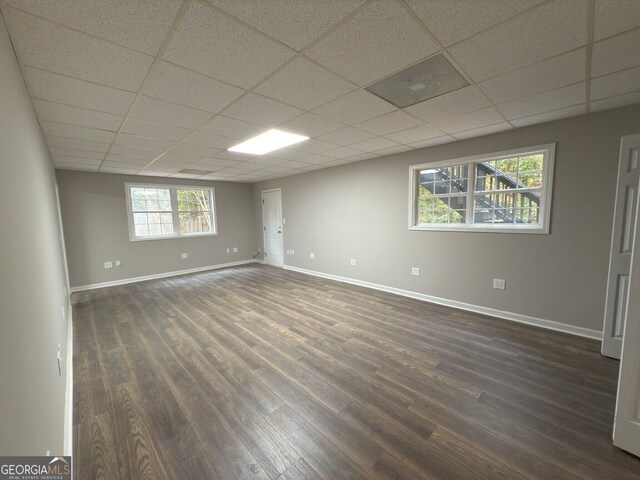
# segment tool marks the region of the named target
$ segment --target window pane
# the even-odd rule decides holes
[[[134,213],[133,216],[134,220],[134,224],[147,224],[148,220],[147,219],[147,214],[145,213]]]
[[[465,223],[466,197],[435,197],[420,199],[418,203],[418,224],[434,224]]]
[[[166,224],[172,224],[173,222],[172,214],[170,213],[162,213],[161,216],[161,223]]]
[[[425,196],[431,194],[440,195],[454,193],[462,193],[467,191],[468,175],[468,165],[458,165],[424,170],[420,171],[419,176],[420,195]]]
[[[180,224],[180,233],[183,234],[206,233],[210,233],[212,230],[211,216],[209,212],[188,212],[179,214]]]
[[[178,204],[178,210],[182,212],[189,212],[210,211],[210,190],[193,190],[177,190]]]
[[[165,235],[171,235],[174,233],[173,230],[173,225],[171,224],[163,224],[161,225],[162,229],[162,234]]]
[[[152,236],[158,236],[162,234],[162,229],[160,224],[149,224],[149,235]]]
[[[144,189],[140,188],[131,188],[131,192],[132,208],[133,211],[142,211],[146,210],[146,198],[144,194]]]
[[[135,228],[135,235],[139,237],[142,237],[150,235],[149,234],[148,226],[146,225],[136,225]]]
[[[156,224],[160,223],[160,214],[158,213],[149,213],[148,216],[148,223],[151,224]]]

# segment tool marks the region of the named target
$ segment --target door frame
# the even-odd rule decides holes
[[[263,237],[263,259],[265,263],[268,263],[266,257],[267,253],[266,248],[267,242],[266,235],[265,208],[265,204],[264,199],[265,193],[279,192],[280,200],[280,213],[281,219],[284,217],[282,216],[283,212],[282,188],[272,188],[272,189],[261,190],[262,209]],[[284,267],[284,225],[282,225],[282,250],[281,254],[283,261],[280,267]]]

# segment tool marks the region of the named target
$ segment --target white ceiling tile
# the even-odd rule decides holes
[[[504,23],[468,39],[450,48],[449,52],[460,66],[477,82],[585,45],[587,36],[587,11],[584,2],[572,0],[554,0],[526,12]]]
[[[122,116],[55,103],[42,100],[35,99],[33,103],[39,118],[42,121],[50,121],[113,131],[117,131],[122,122],[125,117]]]
[[[264,168],[259,170],[259,172],[264,173],[275,173],[275,174],[288,172],[289,170],[288,168],[284,167],[276,166],[272,166],[274,167],[270,167]]]
[[[352,127],[346,127],[318,137],[319,139],[339,145],[346,145],[374,138],[374,135]]]
[[[98,167],[96,166],[92,166],[90,167],[76,164],[54,163],[55,168],[61,170],[75,170],[80,171],[97,172]]]
[[[7,0],[6,4],[110,41],[151,55],[156,54],[182,3],[182,0],[74,0]]]
[[[331,143],[317,139],[309,139],[294,145],[288,148],[300,151],[310,153],[320,153],[336,148],[337,144]]]
[[[162,151],[143,149],[122,145],[112,145],[109,153],[112,154],[129,157],[135,158],[146,159],[147,161],[152,160],[156,158],[162,154]]]
[[[597,78],[591,81],[591,100],[596,100],[613,96],[634,92],[640,90],[640,66],[630,69]]]
[[[261,0],[257,2],[253,0],[207,0],[211,3],[287,45],[299,51],[332,27],[362,4],[365,0],[331,0],[292,2],[288,0]]]
[[[115,133],[109,131],[58,123],[53,122],[43,121],[41,124],[43,130],[46,135],[69,138],[101,143],[110,143],[115,136]]]
[[[413,150],[413,148],[407,145],[396,145],[398,146],[383,149],[375,151],[376,156],[384,156],[393,154],[402,153],[408,151]]]
[[[442,132],[430,125],[421,125],[419,126],[386,135],[386,138],[402,144],[409,144],[437,137],[442,136]]]
[[[193,2],[181,22],[163,56],[164,59],[209,76],[246,88],[250,88],[292,57],[295,52],[281,44],[260,34],[230,17],[203,3]]]
[[[103,163],[103,166],[134,166],[140,169],[144,167],[151,162],[147,159],[130,157],[110,153],[106,157]]]
[[[271,166],[281,164],[288,161],[285,159],[275,157],[271,157],[264,155],[266,156],[261,156],[253,158],[250,161],[254,164],[264,166]]]
[[[521,127],[529,125],[538,124],[579,115],[586,113],[586,105],[582,104],[544,113],[518,119],[511,120],[511,123],[517,127]]]
[[[421,59],[425,58],[439,49],[439,45],[433,40],[403,6],[396,1],[378,0],[369,4],[307,50],[306,55],[333,70],[342,76],[362,86],[388,75]]]
[[[247,139],[267,130],[264,126],[254,124],[242,121],[232,118],[220,115],[218,115],[212,119],[199,130],[201,131],[227,137],[238,139]]]
[[[179,169],[186,168],[196,168],[195,165],[199,165],[200,159],[180,158],[175,158],[169,157],[169,154],[166,154],[150,163],[148,167],[153,167],[154,169],[158,169],[175,168]]]
[[[423,124],[421,121],[401,110],[398,110],[360,123],[356,126],[361,129],[377,135],[385,135]]]
[[[326,165],[332,165],[332,166],[340,164],[351,163],[355,162],[369,159],[377,157],[379,153],[363,153],[334,161]]]
[[[500,103],[553,89],[585,80],[586,70],[586,48],[581,48],[553,58],[527,66],[515,71],[490,79],[479,84],[480,88],[496,103]]]
[[[135,95],[131,93],[109,87],[99,85],[84,81],[37,69],[26,67],[26,79],[31,95],[36,98],[88,109],[115,114],[125,115],[134,99]]]
[[[408,4],[443,45],[448,46],[516,15],[540,3],[545,0],[511,0],[507,1],[485,0],[438,0],[434,1],[416,0],[407,0]]]
[[[456,140],[456,139],[452,137],[447,135],[442,136],[409,144],[411,146],[414,148],[424,148],[443,144],[452,142]]]
[[[243,93],[242,89],[226,84],[200,74],[160,60],[153,68],[144,86],[143,91],[146,95],[195,108],[215,113],[226,107]]]
[[[17,48],[22,63],[40,68],[109,86],[134,92],[138,90],[152,62],[153,57],[66,28],[62,26],[45,21],[26,13],[10,8],[2,10],[6,14],[12,39]]]
[[[302,154],[302,156],[306,155],[305,153],[291,149],[283,148],[285,149],[279,149],[258,157],[256,158],[267,158],[271,157],[283,160],[283,161],[288,160],[293,160],[299,158]]]
[[[185,143],[207,147],[211,147],[224,150],[238,143],[237,139],[210,134],[202,132],[195,132],[184,139]]]
[[[256,92],[306,110],[312,109],[326,103],[355,89],[356,86],[303,57],[298,57],[279,70],[256,88]]]
[[[586,94],[585,83],[583,82],[577,84],[571,85],[547,92],[537,94],[498,105],[499,109],[505,116],[509,120],[538,114],[584,103]]]
[[[322,155],[309,155],[311,156],[306,156],[301,158],[300,161],[311,164],[316,165],[323,165],[334,160],[335,160],[335,158],[329,157]]]
[[[596,0],[595,4],[594,25],[594,40],[598,41],[602,39],[640,26],[640,3],[636,0]]]
[[[397,143],[387,139],[383,137],[376,137],[368,140],[350,145],[350,147],[366,152],[375,152],[383,149],[387,149],[399,146]]]
[[[103,152],[97,152],[75,149],[66,148],[53,146],[49,145],[49,150],[52,156],[56,156],[73,157],[77,159],[94,160],[102,160],[106,154]]]
[[[155,138],[172,141],[178,141],[185,137],[192,130],[188,129],[155,123],[146,122],[146,121],[129,118],[124,124],[120,130],[121,132],[141,136]]]
[[[241,162],[231,160],[214,158],[208,158],[198,163],[198,167],[206,168],[214,170],[220,170],[241,163]]]
[[[365,90],[360,89],[333,101],[314,110],[314,112],[346,124],[353,124],[397,110],[398,108]]]
[[[451,134],[463,131],[495,124],[504,121],[504,119],[494,107],[487,107],[473,112],[442,120],[434,124],[434,126],[447,133]]]
[[[278,127],[279,128],[295,133],[313,137],[317,136],[345,127],[345,125],[332,119],[309,112],[307,112],[298,117],[295,118]]]
[[[491,105],[486,96],[474,85],[466,87],[408,107],[405,110],[415,116],[427,122],[432,122],[458,115],[482,108]]]
[[[193,129],[199,127],[211,117],[211,113],[158,99],[140,95],[137,99],[131,111],[130,118],[179,127]]]
[[[47,136],[46,139],[48,147],[57,147],[75,150],[79,150],[93,152],[106,153],[109,148],[109,144],[105,143],[91,142],[82,140],[51,136]]]
[[[468,130],[454,134],[454,138],[461,139],[473,138],[509,130],[514,128],[507,122],[503,122],[492,125],[484,127]]]
[[[292,160],[282,165],[282,167],[287,168],[289,168],[291,171],[306,167],[310,164],[296,160]]]
[[[99,170],[99,172],[104,173],[109,173],[129,175],[135,175],[141,169],[137,168],[131,168],[111,166],[102,166]]]
[[[170,154],[177,156],[198,157],[203,158],[215,155],[218,155],[222,149],[213,147],[206,145],[199,145],[187,143],[180,143],[170,150]]]
[[[116,137],[114,143],[118,145],[125,145],[145,149],[161,151],[165,151],[177,144],[176,143],[160,139],[156,139],[120,133]]]
[[[52,155],[52,159],[55,165],[64,164],[68,165],[87,166],[92,166],[97,168],[102,162],[101,159],[94,159],[80,158],[72,156],[58,155]]]
[[[180,169],[176,167],[174,168],[165,167],[163,168],[157,168],[153,165],[148,169],[144,169],[137,174],[145,176],[163,177],[167,177],[171,174],[176,172]]]
[[[640,49],[636,46],[640,44],[640,28],[630,32],[605,40],[595,43],[593,47],[591,75],[595,77],[632,67],[640,65]]]
[[[357,150],[353,148],[343,146],[335,149],[324,152],[323,155],[331,157],[335,159],[340,159],[362,154],[362,150]]]
[[[303,113],[303,110],[276,101],[253,93],[249,93],[237,101],[224,111],[224,115],[230,117],[252,123],[268,126],[274,126],[282,123]]]
[[[597,111],[611,109],[634,104],[640,103],[640,92],[633,93],[612,97],[590,102],[590,107],[591,111]]]

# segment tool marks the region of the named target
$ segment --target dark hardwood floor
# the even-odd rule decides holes
[[[273,268],[255,265],[90,291],[74,294],[74,467],[76,480],[107,479],[282,479],[617,479],[640,479],[640,460],[611,446],[618,362],[600,356],[597,342]]]

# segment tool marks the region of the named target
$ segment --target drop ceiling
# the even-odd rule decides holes
[[[55,166],[60,169],[246,182],[254,182],[353,162],[640,102],[640,2],[636,0],[368,0],[0,0],[0,6]],[[369,92],[367,87],[437,55],[443,55],[469,85],[401,109]],[[260,157],[229,152],[225,149],[273,127],[312,137],[307,141]]]

